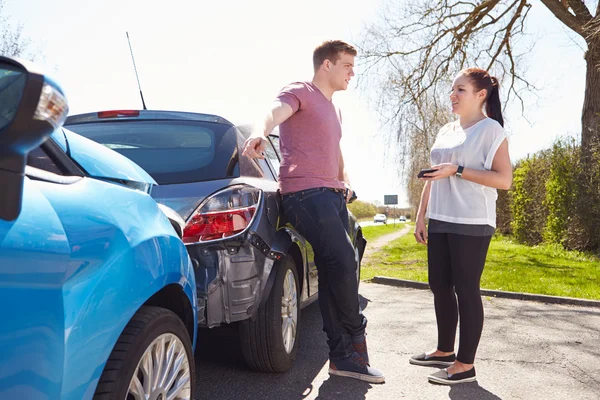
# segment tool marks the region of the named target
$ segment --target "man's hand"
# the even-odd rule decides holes
[[[263,159],[265,158],[264,154],[266,147],[267,142],[266,138],[258,136],[254,136],[247,139],[244,145],[244,149],[243,150],[242,155],[251,158],[256,158]]]
[[[348,183],[344,183],[346,191],[345,194],[346,202],[349,203],[350,203],[350,201],[354,195],[354,191],[353,190]]]

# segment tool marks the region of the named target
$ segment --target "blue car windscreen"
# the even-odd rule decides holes
[[[136,163],[155,179],[159,185],[183,183],[222,179],[239,176],[236,130],[228,124],[200,121],[134,120],[118,121],[78,124],[67,127],[72,131],[97,142],[125,156]]]

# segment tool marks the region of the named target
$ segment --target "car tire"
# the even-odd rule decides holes
[[[291,368],[296,357],[298,345],[299,321],[300,314],[299,303],[300,295],[299,291],[298,276],[295,264],[291,257],[287,257],[274,264],[276,274],[274,283],[266,303],[258,309],[256,318],[240,322],[240,337],[242,352],[248,366],[254,370],[264,372],[285,372]],[[284,306],[287,310],[285,315],[290,314],[288,321],[284,315]],[[284,340],[284,333],[288,333],[287,340]],[[289,330],[284,329],[284,325],[289,328]]]
[[[195,389],[195,367],[191,342],[188,331],[178,316],[169,310],[162,308],[145,306],[136,312],[123,331],[111,353],[101,376],[93,400],[120,400],[134,398],[133,393],[140,390],[151,398],[162,398],[167,399],[167,395],[181,386],[180,399],[194,399]],[[144,369],[154,370],[155,368],[163,371],[162,375],[167,379],[169,373],[176,371],[173,382],[169,382],[172,378],[165,381],[157,377],[156,382],[152,386],[144,385],[148,379]],[[161,369],[158,363],[169,367]],[[163,355],[162,359],[157,359],[155,355]],[[172,355],[169,362],[168,355]]]

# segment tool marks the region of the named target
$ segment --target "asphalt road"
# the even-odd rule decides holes
[[[370,399],[453,399],[457,400],[542,399],[600,400],[600,309],[546,304],[515,300],[488,298],[484,299],[486,319],[476,363],[478,382],[459,385],[451,388],[427,383],[427,375],[437,369],[409,365],[408,358],[413,354],[435,347],[436,330],[431,293],[427,291],[361,283],[361,296],[368,322],[368,342],[373,366],[381,369],[386,375],[386,384],[374,385],[346,378],[330,377],[327,372],[327,350],[317,303],[312,305],[302,311],[298,358],[292,370],[284,374],[265,374],[248,371],[243,362],[235,332],[226,330],[216,331],[200,336],[196,358],[197,399],[264,399],[269,400],[294,399],[338,399],[347,400]]]

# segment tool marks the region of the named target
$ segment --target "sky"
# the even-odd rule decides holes
[[[175,0],[168,1],[144,0],[5,0],[5,9],[14,24],[23,23],[23,33],[32,40],[34,50],[40,54],[35,60],[61,84],[69,100],[70,114],[113,109],[141,109],[141,101],[125,31],[129,32],[141,85],[148,108],[218,114],[235,123],[250,123],[264,114],[280,89],[288,83],[312,78],[312,51],[322,40],[339,39],[358,44],[366,24],[377,20],[387,0],[305,0],[298,2],[275,0],[242,0],[212,1]],[[536,95],[526,95],[525,117],[516,101],[511,103],[505,113],[506,127],[510,134],[510,150],[513,161],[550,146],[557,136],[579,135],[585,81],[585,66],[581,40],[558,22],[538,0],[533,0],[527,26],[528,35],[520,40],[536,44],[524,61],[530,78],[538,88]],[[394,149],[387,146],[376,108],[368,101],[371,89],[358,87],[354,79],[347,91],[335,93],[334,103],[341,108],[344,116],[342,149],[352,185],[361,200],[383,202],[383,195],[398,194],[400,206],[406,206],[406,193],[394,159]],[[355,71],[359,76],[362,72],[359,65]]]

